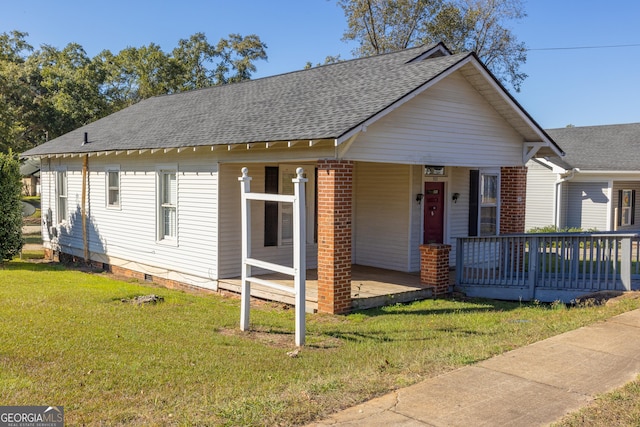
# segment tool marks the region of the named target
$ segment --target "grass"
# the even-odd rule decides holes
[[[640,425],[640,379],[638,379],[615,391],[602,395],[590,405],[577,412],[567,416],[557,423],[553,424],[554,427],[572,427],[583,426],[598,427],[621,426],[636,426]]]
[[[239,332],[239,300],[214,294],[193,294],[114,279],[108,275],[68,270],[58,264],[16,259],[0,270],[0,303],[3,315],[0,325],[0,396],[6,405],[64,405],[67,425],[298,425],[322,418],[330,413],[429,377],[638,307],[640,302],[628,298],[613,306],[567,307],[563,305],[525,304],[484,300],[436,299],[357,312],[346,316],[307,315],[307,344],[295,359],[286,354],[294,348],[294,311],[279,304],[255,303],[251,313],[252,332]],[[151,306],[137,306],[120,300],[153,293],[163,296],[166,302]],[[22,258],[37,258],[37,254],[26,251]]]
[[[29,234],[23,234],[23,236],[25,244],[42,244],[42,238],[40,234],[41,233],[33,233]]]

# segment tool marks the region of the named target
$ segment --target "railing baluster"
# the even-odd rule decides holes
[[[604,257],[603,244],[603,240],[599,239],[597,251],[597,271],[596,275],[597,281],[599,284],[601,280],[601,273],[603,264]]]
[[[637,275],[639,274],[640,260],[640,242],[638,238],[634,238],[632,241],[635,246],[635,255],[632,259],[632,263],[634,270],[635,274]]]
[[[609,290],[629,287],[636,274],[640,274],[640,236],[634,234],[600,233],[550,233],[538,235],[520,235],[459,238],[457,262],[456,268],[462,270],[455,276],[462,287],[472,285],[481,288],[494,289],[492,296],[499,289],[519,289],[509,295],[522,295],[526,297],[537,294],[535,289],[546,289],[545,295],[574,295],[601,290]]]
[[[592,235],[591,238],[589,246],[589,288],[593,288],[593,244],[594,240]],[[585,276],[585,280],[586,282],[586,278]]]
[[[611,249],[610,240],[606,238],[604,242],[605,246],[604,250],[605,254],[604,265],[604,289],[608,289],[609,272],[609,268],[611,257]]]

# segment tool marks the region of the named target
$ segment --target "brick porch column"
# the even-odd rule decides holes
[[[424,244],[420,246],[421,259],[420,264],[421,269],[420,274],[421,280],[421,284],[435,287],[433,288],[434,296],[446,295],[449,291],[450,282],[449,261],[449,256],[451,249],[451,245],[443,244]]]
[[[318,303],[318,311],[335,314],[348,313],[351,309],[351,267],[352,257],[351,253],[352,233],[352,184],[353,162],[338,160],[319,160],[318,165]]]
[[[501,184],[500,197],[501,201],[500,212],[500,234],[521,233],[525,232],[526,189],[527,175],[527,169],[525,165],[520,167],[501,167]],[[502,257],[500,267],[504,272],[520,272],[524,271],[524,261],[525,245],[524,240],[518,239],[510,242],[501,249]]]
[[[525,232],[526,185],[527,179],[527,169],[525,165],[520,167],[501,167],[501,183],[500,198],[501,202],[500,211],[500,234],[521,233]]]

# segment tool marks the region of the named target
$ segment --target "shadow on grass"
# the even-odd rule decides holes
[[[444,300],[453,304],[458,303],[461,307],[437,307],[427,308],[411,307],[420,305],[420,301],[368,309],[364,310],[354,311],[351,315],[358,315],[366,317],[374,317],[392,315],[431,315],[477,313],[497,311],[509,311],[532,305],[532,303],[494,300],[475,298],[466,300]]]
[[[57,262],[50,262],[42,260],[42,257],[25,259],[29,254],[23,254],[23,259],[16,258],[10,262],[2,264],[0,270],[15,271],[21,270],[26,271],[37,272],[60,271],[66,271],[67,267],[61,263]]]
[[[324,331],[323,334],[336,339],[352,342],[374,342],[379,344],[383,343],[402,342],[412,342],[441,340],[441,334],[445,333],[459,336],[463,335],[468,336],[487,336],[496,335],[496,332],[484,332],[459,328],[431,328],[427,330],[421,325],[416,324],[415,328],[405,330],[403,334],[398,334],[397,331],[383,331],[385,330],[364,332],[358,331]]]
[[[24,234],[23,237],[25,244],[42,244],[43,242],[42,238],[40,234],[41,233],[34,233],[32,234]]]

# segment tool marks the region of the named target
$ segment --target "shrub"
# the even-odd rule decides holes
[[[556,226],[552,225],[546,225],[548,226],[540,227],[535,227],[528,230],[527,229],[527,233],[554,233],[558,232]]]
[[[10,151],[8,154],[0,153],[0,263],[13,258],[18,255],[24,243],[22,235],[22,219],[21,190],[22,189],[19,162]]]
[[[558,228],[553,225],[548,225],[543,227],[535,227],[528,230],[527,233],[568,233],[566,232],[576,233],[585,232],[582,228],[576,227],[568,227]],[[586,230],[586,232],[592,233],[599,231],[595,228],[591,228]]]

